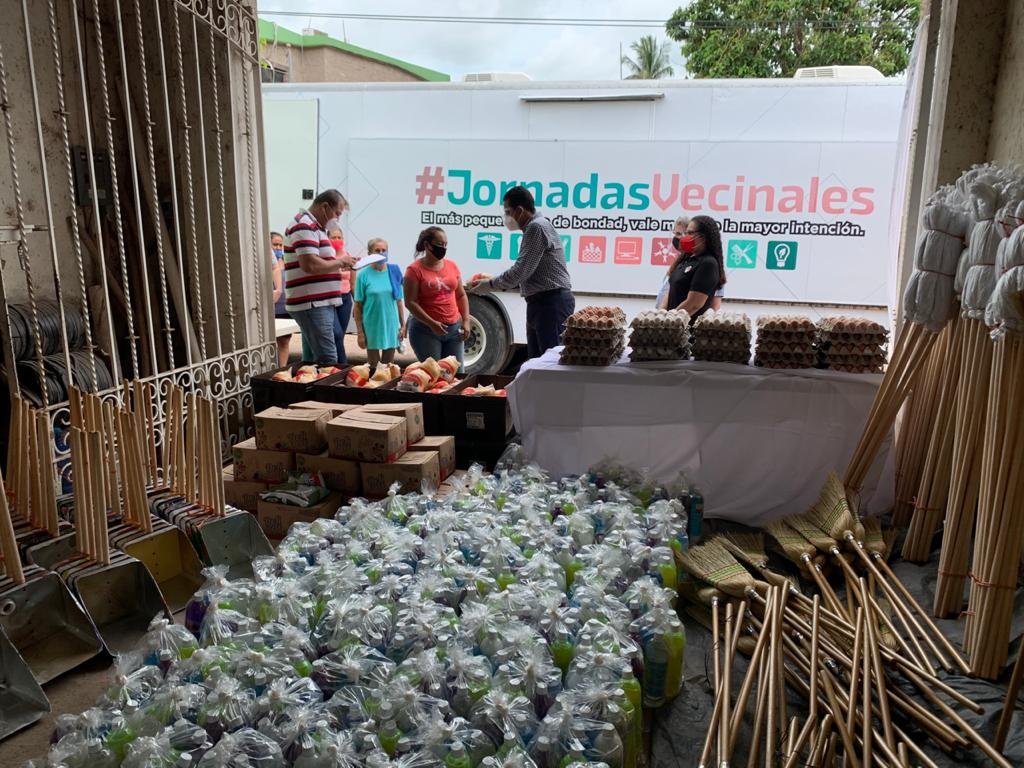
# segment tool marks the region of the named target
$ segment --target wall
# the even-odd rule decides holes
[[[1024,0],[1008,0],[1004,34],[989,141],[989,158],[995,162],[1024,164]]]
[[[299,48],[283,45],[263,45],[260,51],[260,58],[288,70],[287,82],[413,82],[421,79],[410,73],[392,65],[372,60],[330,47]]]

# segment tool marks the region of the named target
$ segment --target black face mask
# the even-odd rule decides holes
[[[672,243],[674,250],[675,248],[678,252],[680,249],[680,240],[679,236],[674,236],[672,239]]]
[[[442,246],[431,244],[430,246],[433,256],[438,259],[443,259],[446,255],[447,250],[447,246]]]

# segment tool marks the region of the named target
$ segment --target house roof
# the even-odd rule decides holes
[[[325,35],[318,34],[306,35],[295,32],[270,21],[259,19],[259,36],[261,44],[279,44],[302,48],[331,47],[348,53],[396,67],[427,81],[438,82],[450,81],[449,75],[416,65],[373,51],[338,40]]]

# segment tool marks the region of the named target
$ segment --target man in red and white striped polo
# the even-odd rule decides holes
[[[336,188],[319,193],[307,210],[299,211],[285,233],[284,255],[286,308],[298,325],[313,354],[314,360],[303,362],[314,362],[319,365],[333,365],[339,361],[334,332],[336,309],[343,301],[341,269],[352,269],[355,260],[349,256],[338,257],[328,235],[328,230],[340,227],[339,219],[349,206],[345,198]]]

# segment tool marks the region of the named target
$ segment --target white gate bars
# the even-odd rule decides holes
[[[262,137],[259,127],[258,31],[253,0],[20,0],[20,19],[11,14],[0,27],[0,191],[0,346],[9,391],[47,410],[57,434],[56,466],[66,464],[67,448],[60,436],[69,421],[67,394],[72,386],[120,401],[122,378],[154,382],[153,411],[161,444],[163,404],[172,383],[217,399],[225,450],[247,434],[247,415],[251,411],[250,376],[273,368],[276,358],[270,300],[271,262],[267,236]],[[9,403],[0,402],[1,420]]]

